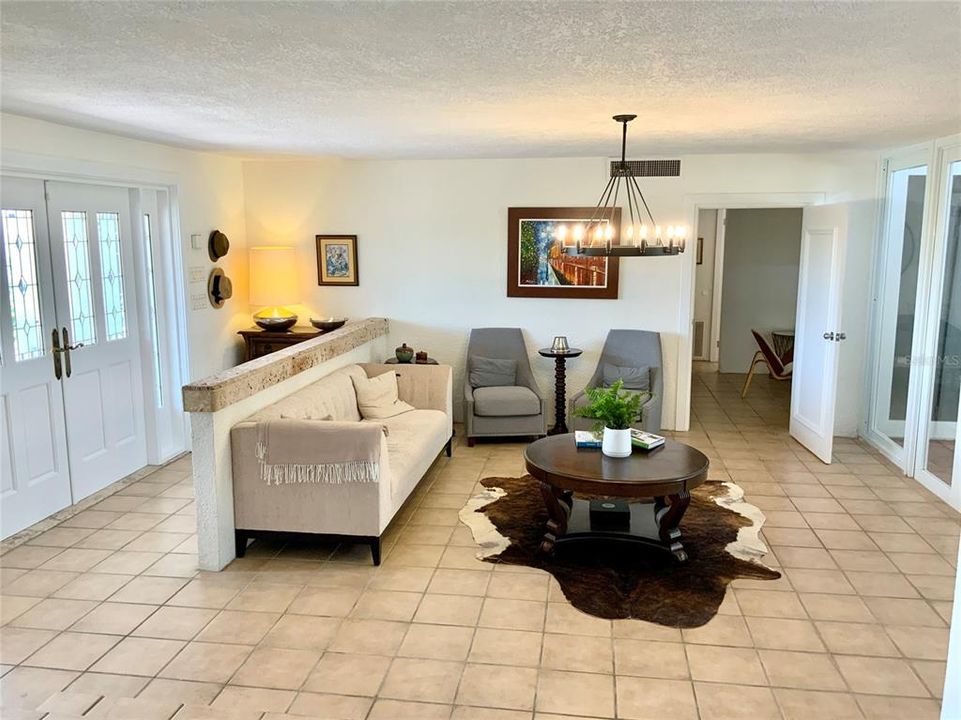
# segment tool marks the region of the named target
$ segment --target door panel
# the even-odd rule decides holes
[[[924,406],[928,409],[924,416],[919,451],[922,457],[919,465],[929,480],[933,479],[950,488],[959,481],[954,472],[957,463],[956,440],[958,432],[959,405],[961,401],[961,159],[947,166],[943,201],[945,230],[935,247],[935,267],[938,282],[932,286],[932,299],[940,296],[940,301],[931,303],[931,316],[935,318],[936,346],[935,360]],[[957,506],[959,494],[948,489],[941,494]]]
[[[847,209],[845,205],[825,205],[805,208],[803,217],[796,327],[790,427],[790,434],[825,463],[830,463],[832,454],[838,366],[838,334],[839,330]]]
[[[46,184],[55,292],[59,307],[70,308],[63,323],[75,348],[69,354],[71,373],[64,380],[64,404],[70,456],[71,481],[75,502],[147,464],[146,455],[139,328],[134,283],[135,269],[132,248],[129,195],[127,189],[50,182]]]
[[[51,338],[58,325],[50,272],[51,262],[42,181],[4,178],[1,191],[0,254],[3,267],[0,273],[0,350],[2,354],[0,380],[1,424],[3,458],[0,464],[0,534],[6,537],[71,504],[66,435],[63,414],[62,385],[55,375]]]
[[[877,309],[879,320],[878,336],[879,340],[878,361],[872,385],[875,395],[871,404],[871,428],[889,440],[888,451],[896,457],[903,457],[908,413],[915,325],[915,315],[922,250],[923,214],[927,184],[927,165],[920,164],[890,170],[889,177],[881,269],[878,276]]]

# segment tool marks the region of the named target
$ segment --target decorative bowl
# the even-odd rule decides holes
[[[297,321],[297,316],[291,317],[274,317],[254,318],[254,323],[264,330],[277,332],[287,330],[294,326]]]
[[[317,319],[311,318],[310,323],[316,328],[326,332],[334,330],[343,326],[347,322],[347,318],[335,318]]]

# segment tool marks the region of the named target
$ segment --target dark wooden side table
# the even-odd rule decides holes
[[[311,326],[296,326],[284,331],[268,331],[255,327],[237,332],[245,339],[245,362],[257,358],[261,357],[285,348],[317,337],[325,333]]]
[[[554,435],[568,432],[566,421],[566,359],[575,358],[581,355],[583,351],[577,348],[571,348],[560,353],[550,348],[543,348],[538,351],[541,356],[555,359],[555,425],[549,430],[548,435]]]
[[[401,362],[395,357],[392,358],[389,358],[384,361],[385,364],[394,364],[415,365],[420,364],[435,365],[439,364],[437,360],[433,358],[429,358],[426,362],[419,363],[414,360],[407,362]]]
[[[691,501],[690,491],[707,480],[709,459],[695,448],[669,439],[664,445],[650,451],[636,451],[626,458],[608,458],[598,449],[580,449],[575,446],[573,433],[540,439],[529,445],[525,452],[526,468],[539,483],[549,517],[541,547],[541,552],[552,553],[556,546],[569,542],[588,541],[626,542],[642,544],[671,552],[680,563],[688,559],[681,541],[680,522]],[[626,516],[620,525],[603,524],[593,519],[590,498],[617,498],[627,503]]]

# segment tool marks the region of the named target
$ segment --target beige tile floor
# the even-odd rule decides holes
[[[1,556],[0,657],[3,718],[178,720],[317,718],[336,720],[535,720],[684,718],[936,718],[942,688],[959,531],[959,515],[855,441],[837,441],[835,463],[825,467],[786,436],[787,386],[757,377],[746,402],[738,398],[741,376],[696,375],[694,428],[682,437],[711,456],[713,478],[735,480],[767,515],[764,534],[784,578],[775,582],[736,581],[716,617],[702,629],[682,630],[635,621],[605,621],[582,614],[567,604],[548,575],[523,568],[498,567],[475,560],[472,540],[456,514],[483,477],[522,473],[521,444],[458,445],[453,459],[440,458],[390,530],[384,564],[371,568],[366,547],[259,542],[222,574],[196,571],[194,512],[188,457],[157,471]]]

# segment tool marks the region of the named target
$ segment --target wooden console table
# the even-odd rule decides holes
[[[268,331],[255,327],[237,332],[245,339],[245,362],[267,355],[277,351],[320,336],[325,332],[310,326],[297,326],[284,331]]]

